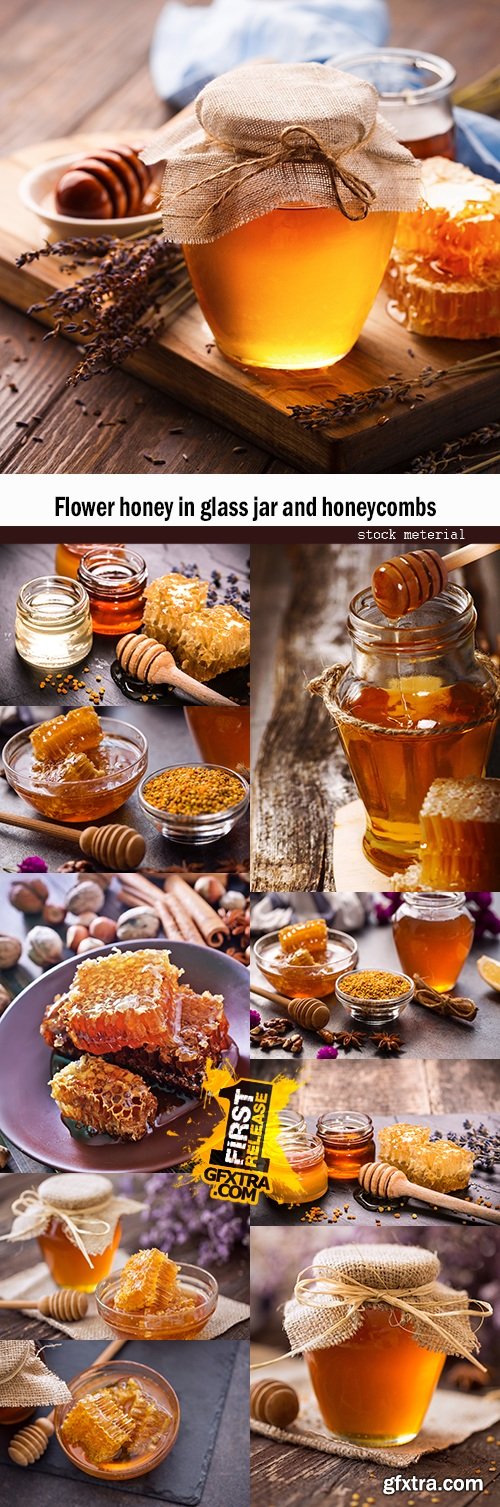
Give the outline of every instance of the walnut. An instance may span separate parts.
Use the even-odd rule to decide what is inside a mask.
[[[22,952],[22,944],[17,937],[6,935],[0,936],[0,969],[9,969],[17,964]]]
[[[96,879],[81,880],[67,895],[67,908],[73,914],[79,916],[83,913],[88,912],[97,913],[101,911],[105,902],[105,896],[102,886]]]
[[[9,898],[12,905],[24,914],[36,914],[42,911],[49,892],[46,884],[42,879],[36,878],[29,882],[24,879],[14,881],[10,887]]]
[[[44,968],[50,967],[61,961],[63,950],[62,940],[53,929],[42,926],[36,926],[28,933],[27,940],[28,957],[36,964]]]
[[[154,938],[158,933],[160,926],[160,921],[157,912],[150,906],[136,906],[123,912],[119,919],[116,933],[118,940],[123,941],[144,938]]]

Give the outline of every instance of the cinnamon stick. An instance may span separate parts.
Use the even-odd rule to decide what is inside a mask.
[[[226,923],[203,898],[198,892],[193,889],[178,875],[171,875],[165,880],[164,887],[168,897],[172,897],[179,901],[184,911],[191,917],[202,934],[207,945],[214,947],[222,947],[225,938],[229,935],[229,928]]]
[[[128,899],[132,898],[133,903],[148,903],[159,916],[166,939],[188,941],[198,945],[206,945],[204,936],[184,908],[175,899],[171,900],[149,880],[143,876],[131,875],[119,875],[125,882],[124,891]]]

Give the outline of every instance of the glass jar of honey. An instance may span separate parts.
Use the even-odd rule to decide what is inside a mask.
[[[271,1155],[268,1173],[271,1186],[267,1196],[278,1203],[297,1204],[316,1202],[328,1191],[328,1177],[322,1141],[316,1136],[311,1135],[307,1132],[300,1134],[293,1130],[280,1133],[278,1140],[287,1161],[281,1160],[279,1167],[275,1166]]]
[[[336,1181],[357,1181],[360,1168],[375,1159],[375,1146],[373,1124],[370,1116],[363,1113],[328,1111],[319,1116],[317,1124],[317,1134],[323,1144],[325,1160],[329,1179]]]
[[[33,1405],[12,1407],[2,1407],[0,1404],[0,1425],[8,1426],[16,1424],[24,1421],[33,1415],[36,1409]]]
[[[88,594],[81,584],[64,576],[56,575],[37,578],[25,583],[20,589],[16,603],[15,634],[16,651],[27,664],[53,670],[68,669],[85,659],[92,647],[93,633]]]
[[[412,976],[416,974],[434,989],[443,992],[453,988],[470,951],[474,936],[474,923],[468,911],[464,893],[406,893],[393,919],[393,936],[400,961],[406,972]]]
[[[281,1131],[291,1135],[296,1135],[302,1137],[307,1134],[307,1125],[304,1116],[299,1112],[288,1107],[279,1110],[279,1122]]]
[[[410,49],[396,48],[380,48],[372,51],[347,54],[333,60],[334,66],[365,80],[377,89],[380,113],[394,131],[398,139],[419,159],[437,156],[455,159],[455,133],[452,103],[452,93],[456,78],[456,71],[448,61],[438,56]]]
[[[200,756],[205,763],[221,764],[244,774],[250,767],[250,713],[248,707],[221,708],[205,706],[185,706],[184,715]]]
[[[38,1200],[45,1226],[38,1236],[39,1247],[54,1282],[60,1287],[68,1287],[87,1292],[93,1292],[101,1280],[109,1274],[121,1237],[121,1223],[114,1206],[114,1187],[107,1178],[91,1174],[62,1174],[44,1180],[37,1189]]]
[[[418,207],[420,174],[410,153],[400,145],[377,111],[377,93],[370,84],[318,63],[253,63],[213,79],[198,95],[193,112],[166,145],[148,148],[148,161],[165,159],[164,229],[167,238],[181,244],[197,300],[223,355],[238,366],[293,371],[320,369],[340,361],[357,341],[386,270],[399,212]]]
[[[68,577],[76,578],[79,565],[84,555],[94,548],[99,548],[103,546],[89,542],[85,543],[57,543],[55,557],[55,570],[56,574]],[[113,549],[122,549],[121,544],[112,544],[107,547]]]
[[[367,1448],[384,1448],[409,1442],[419,1434],[447,1355],[461,1356],[483,1371],[475,1356],[479,1346],[472,1319],[480,1323],[493,1311],[490,1304],[470,1298],[465,1291],[455,1291],[439,1280],[440,1264],[436,1253],[416,1245],[403,1247],[395,1243],[333,1245],[316,1253],[312,1265],[297,1275],[293,1297],[285,1306],[284,1322],[292,1353],[303,1352],[319,1410],[326,1427],[336,1437]]]
[[[145,604],[144,590],[147,583],[147,567],[145,561],[137,552],[122,546],[99,546],[88,550],[79,563],[77,575],[88,594],[94,632],[101,635],[118,637],[141,627]]]
[[[361,591],[349,605],[348,630],[352,646],[352,663],[343,671],[338,667],[327,671],[310,688],[322,697],[334,718],[366,816],[366,829],[363,845],[367,857],[386,875],[407,867],[419,854],[421,839],[419,813],[430,786],[437,778],[483,776],[498,716],[497,678],[489,661],[475,652],[474,634],[477,618],[471,595],[459,585],[449,585],[436,598],[395,622],[389,622],[379,611],[369,590]]]

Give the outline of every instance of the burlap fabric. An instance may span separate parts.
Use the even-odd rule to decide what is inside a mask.
[[[65,1382],[47,1368],[41,1356],[36,1353],[34,1342],[21,1340],[5,1340],[0,1343],[0,1407],[26,1407],[32,1404],[33,1408],[71,1401],[71,1394]]]
[[[395,1245],[358,1246],[353,1244],[338,1248],[325,1248],[317,1254],[311,1267],[298,1276],[294,1297],[285,1307],[284,1323],[293,1355],[340,1344],[353,1337],[361,1326],[366,1305],[389,1308],[395,1315],[395,1322],[407,1323],[416,1342],[426,1349],[467,1358],[479,1366],[474,1353],[480,1348],[470,1320],[475,1317],[479,1323],[492,1311],[490,1305],[470,1299],[466,1292],[453,1290],[437,1281],[440,1265],[437,1255],[419,1247],[400,1247]]]
[[[190,111],[157,135],[141,155],[147,163],[166,162],[162,193],[164,229],[169,240],[188,244],[209,242],[280,207],[296,204],[338,209],[350,220],[362,219],[371,211],[414,211],[419,201],[420,165],[397,139],[377,111],[377,92],[367,82],[318,63],[298,64],[252,64],[220,76],[202,90]]]
[[[123,1214],[138,1212],[145,1206],[135,1199],[115,1194],[113,1185],[105,1176],[85,1174],[63,1174],[46,1179],[35,1189],[25,1190],[12,1204],[13,1223],[10,1230],[0,1240],[19,1241],[34,1238],[46,1232],[54,1219],[60,1222],[67,1238],[86,1258],[102,1253],[112,1242],[118,1220]]]

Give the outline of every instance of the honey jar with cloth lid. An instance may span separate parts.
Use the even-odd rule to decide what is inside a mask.
[[[13,1241],[36,1238],[55,1285],[92,1293],[102,1278],[109,1274],[121,1236],[121,1215],[140,1211],[143,1205],[135,1199],[117,1194],[111,1180],[98,1174],[71,1173],[52,1176],[42,1181],[37,1188],[25,1190],[12,1204],[13,1223],[10,1232],[1,1238]]]

